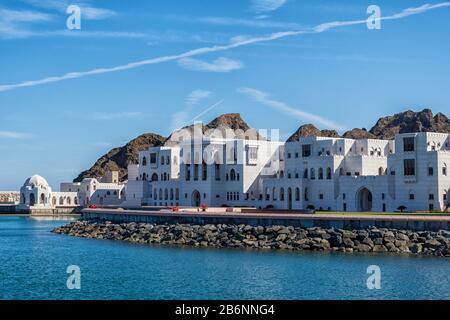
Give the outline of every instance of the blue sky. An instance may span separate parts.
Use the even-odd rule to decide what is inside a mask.
[[[28,175],[38,173],[46,177],[56,190],[61,181],[71,180],[81,171],[90,167],[99,156],[145,132],[165,134],[202,114],[198,119],[206,122],[223,113],[239,112],[247,122],[255,128],[278,129],[285,138],[303,123],[314,123],[317,127],[337,129],[341,132],[354,127],[371,127],[379,117],[408,109],[418,110],[429,106],[435,112],[450,113],[450,59],[450,3],[434,1],[393,1],[249,0],[217,1],[195,0],[134,1],[112,0],[95,1],[17,0],[1,0],[0,9],[0,190],[17,190]],[[378,5],[384,18],[380,30],[369,30],[364,21],[368,17],[367,7],[372,4]],[[66,7],[75,3],[81,7],[81,30],[68,30]],[[335,21],[363,21],[352,25],[324,24]]]

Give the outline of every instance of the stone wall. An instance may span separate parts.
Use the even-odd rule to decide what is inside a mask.
[[[390,216],[374,217],[375,216],[358,217],[349,215],[344,218],[338,217],[332,218],[319,215],[309,215],[299,216],[279,215],[275,214],[271,217],[239,215],[239,214],[208,215],[208,213],[194,214],[179,213],[147,212],[129,210],[115,211],[117,210],[105,211],[99,211],[95,209],[84,209],[81,214],[85,220],[96,220],[109,221],[117,223],[140,222],[154,224],[197,224],[201,225],[210,224],[230,224],[239,225],[244,224],[254,226],[262,226],[283,225],[304,228],[317,227],[353,230],[360,229],[366,229],[370,227],[411,230],[420,231],[426,230],[431,231],[450,230],[450,220],[437,217],[433,219],[419,216],[415,217],[414,216],[394,218]]]

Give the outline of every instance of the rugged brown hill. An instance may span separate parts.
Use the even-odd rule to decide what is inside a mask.
[[[356,128],[354,129],[353,129],[344,133],[342,137],[344,138],[351,139],[377,139],[377,137],[371,133],[366,130],[368,129],[362,128],[363,129]]]
[[[224,127],[230,128],[234,130],[236,130],[240,129],[244,131],[246,131],[251,128],[250,127],[242,118],[240,114],[238,113],[228,113],[230,114],[225,114],[220,116],[216,118],[206,125],[207,130],[208,129],[214,129]]]
[[[96,162],[90,169],[83,172],[73,181],[75,182],[79,182],[86,178],[100,178],[109,170],[119,170],[119,179],[124,180],[127,178],[127,165],[138,162],[138,158],[139,152],[153,146],[162,146],[167,139],[157,134],[149,133],[140,136],[128,142],[125,146],[113,149],[96,161]]]
[[[434,116],[430,109],[425,109],[419,112],[415,112],[410,110],[390,116],[380,118],[374,127],[369,131],[379,139],[392,139],[398,133],[425,132],[443,132],[445,133],[450,132],[450,121],[444,114],[439,113]]]
[[[228,113],[220,116],[216,118],[209,123],[205,125],[202,124],[194,126],[194,125],[187,126],[171,134],[167,140],[166,145],[171,145],[174,141],[178,141],[180,135],[183,135],[183,131],[186,130],[193,136],[193,130],[199,130],[198,135],[202,133],[208,136],[213,133],[213,129],[217,129],[221,131],[223,137],[226,137],[225,129],[231,129],[235,137],[243,138],[244,140],[245,136],[244,133],[252,139],[266,139],[259,134],[256,129],[253,129],[244,121],[239,113]],[[200,129],[203,131],[200,133]]]
[[[372,129],[368,131],[364,128],[356,128],[344,133],[342,137],[352,139],[393,139],[397,133],[428,132],[437,132],[450,133],[450,120],[446,115],[439,113],[434,116],[430,109],[426,109],[416,112],[410,110],[390,116],[380,118]],[[324,137],[339,137],[339,134],[333,130],[320,130],[311,124],[307,124],[300,127],[287,141],[296,141],[301,137],[313,136]]]
[[[287,141],[289,142],[296,141],[301,137],[317,136],[318,137],[339,137],[339,134],[334,130],[321,130],[317,129],[314,125],[310,124],[305,124],[300,127]]]

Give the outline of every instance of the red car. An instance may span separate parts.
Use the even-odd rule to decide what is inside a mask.
[[[97,209],[98,208],[97,205],[93,204],[89,205],[89,208],[92,209]]]

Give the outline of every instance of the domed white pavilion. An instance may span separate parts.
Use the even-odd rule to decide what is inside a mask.
[[[29,209],[36,208],[50,208],[51,206],[50,202],[52,190],[45,178],[38,175],[34,175],[27,179],[24,183],[20,190],[21,197],[20,198],[20,207]]]

